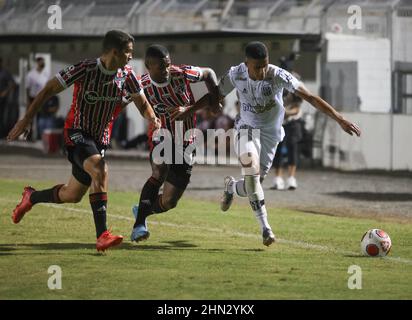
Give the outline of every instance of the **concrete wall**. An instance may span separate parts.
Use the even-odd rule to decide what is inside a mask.
[[[344,132],[336,122],[328,118],[323,136],[322,149],[322,162],[324,166],[345,170],[379,169],[386,170],[412,170],[412,148],[410,148],[410,137],[412,137],[412,115],[397,115],[370,113],[348,113],[343,115],[348,119],[358,124],[362,130],[362,134],[360,138],[351,136]]]
[[[395,17],[393,20],[393,60],[395,61],[412,62],[412,17]]]
[[[327,33],[326,36],[328,42],[327,49],[327,61],[330,62],[356,61],[358,66],[358,92],[361,100],[360,111],[365,112],[380,112],[385,113],[390,111],[391,107],[391,79],[390,52],[390,40],[381,38],[368,38],[357,36]]]

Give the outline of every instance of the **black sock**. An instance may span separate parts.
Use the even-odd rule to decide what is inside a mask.
[[[168,210],[163,207],[162,204],[162,194],[160,194],[157,198],[152,208],[153,213],[162,213],[168,211]]]
[[[159,190],[161,186],[161,183],[151,176],[146,182],[141,192],[139,203],[138,213],[138,217],[135,222],[134,227],[140,224],[144,224],[147,216],[151,214],[152,207],[158,195]]]
[[[107,198],[107,194],[106,192],[102,192],[100,193],[94,193],[89,195],[90,204],[93,211],[93,215],[96,229],[96,237],[98,238],[103,232],[107,230],[106,223]]]
[[[35,191],[31,194],[30,199],[30,200],[33,205],[39,203],[62,203],[58,195],[58,193],[63,184],[61,184],[53,187],[54,188],[39,191]]]

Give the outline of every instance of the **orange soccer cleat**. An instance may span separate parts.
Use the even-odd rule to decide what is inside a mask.
[[[26,186],[23,191],[22,196],[23,196],[21,201],[16,207],[13,211],[12,218],[13,222],[16,224],[20,222],[20,221],[28,211],[30,211],[33,205],[30,200],[30,198],[31,194],[36,190],[30,186]]]
[[[110,231],[108,230],[107,230],[101,234],[97,240],[96,245],[97,252],[98,251],[104,251],[109,248],[120,244],[123,240],[123,236],[112,235]]]

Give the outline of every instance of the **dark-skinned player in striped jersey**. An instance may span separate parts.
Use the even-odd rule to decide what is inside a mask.
[[[146,49],[145,63],[148,73],[141,75],[141,85],[149,102],[153,107],[162,124],[162,129],[170,132],[170,140],[171,148],[165,148],[162,158],[156,152],[156,148],[161,141],[156,140],[156,133],[148,135],[151,146],[150,162],[152,169],[152,174],[143,187],[138,205],[134,206],[132,210],[136,220],[131,235],[131,240],[136,242],[147,239],[150,234],[147,227],[146,220],[148,216],[166,212],[171,209],[175,208],[190,181],[191,176],[194,153],[186,152],[187,158],[182,156],[179,162],[178,156],[184,153],[187,147],[194,143],[195,137],[189,134],[183,142],[182,149],[179,149],[176,136],[180,125],[181,132],[184,134],[195,128],[196,120],[195,111],[208,106],[213,111],[218,111],[220,107],[218,97],[217,79],[215,73],[212,69],[185,65],[176,66],[171,64],[170,54],[164,46],[158,45],[152,45]],[[208,89],[208,93],[196,102],[189,83],[204,81]],[[163,193],[159,194],[159,190],[163,184]]]

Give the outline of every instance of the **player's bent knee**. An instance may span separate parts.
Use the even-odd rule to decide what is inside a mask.
[[[259,174],[260,169],[259,162],[259,157],[256,155],[252,153],[244,153],[246,154],[242,154],[239,158],[239,160],[242,166],[242,175],[255,175]]]
[[[176,207],[178,203],[178,199],[168,198],[170,199],[164,199],[162,203],[163,207],[168,210],[172,209]]]
[[[83,194],[82,194],[68,193],[70,194],[62,195],[60,196],[62,201],[65,203],[78,203],[82,200],[83,196]]]
[[[81,195],[79,194],[77,195],[73,195],[72,199],[71,199],[72,201],[70,202],[74,203],[78,203],[82,200],[83,196],[81,193]]]
[[[104,160],[102,158],[100,161],[93,163],[93,165],[91,167],[89,172],[88,172],[93,180],[98,181],[104,181],[107,179],[108,175],[108,167]]]
[[[152,177],[159,181],[161,183],[163,183],[166,179],[168,173],[168,169],[167,166],[156,166],[152,167]]]

